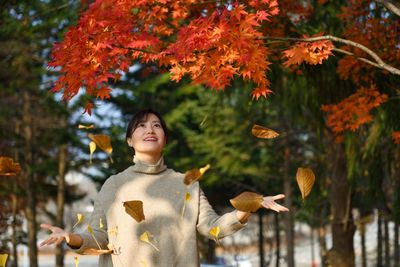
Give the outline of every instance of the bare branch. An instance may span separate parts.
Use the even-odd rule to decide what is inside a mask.
[[[400,17],[400,7],[396,6],[395,4],[390,1],[386,0],[376,0],[376,2],[383,4],[387,9],[396,15]]]
[[[359,43],[345,39],[329,35],[324,36],[320,36],[307,38],[300,38],[278,37],[272,37],[268,36],[260,37],[260,39],[267,40],[295,41],[300,42],[312,42],[324,40],[328,40],[341,43],[358,48],[366,53],[373,58],[375,62],[369,60],[364,58],[360,58],[360,60],[367,63],[379,68],[386,70],[391,73],[396,75],[400,75],[400,69],[394,67],[390,65],[385,63],[377,54],[365,46]],[[338,52],[344,53],[345,49]]]

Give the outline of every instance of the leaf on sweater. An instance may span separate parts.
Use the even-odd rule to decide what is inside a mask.
[[[244,192],[232,199],[230,199],[231,204],[238,210],[246,212],[254,212],[258,210],[262,205],[263,200],[263,196],[253,192]]]
[[[108,154],[110,159],[111,163],[113,163],[111,156],[113,149],[111,145],[111,140],[109,136],[101,134],[97,135],[91,134],[91,133],[87,136],[94,142],[95,142],[98,147]]]
[[[78,267],[79,265],[79,259],[76,255],[74,258],[74,261],[75,267]]]
[[[99,248],[99,250],[103,250],[102,249],[96,238],[94,234],[93,228],[89,225],[88,225],[87,229],[90,234],[96,243]]]
[[[213,236],[216,242],[219,243],[219,237],[220,231],[220,227],[216,226],[218,227],[213,227],[209,232],[210,235]]]
[[[271,139],[275,138],[279,136],[279,133],[275,132],[275,131],[265,127],[255,124],[254,124],[252,128],[252,134],[255,136],[259,138],[267,139]]]
[[[118,226],[115,226],[117,227],[112,228],[107,231],[109,234],[109,235],[113,235],[117,236],[118,232]]]
[[[94,124],[89,125],[85,125],[79,124],[78,127],[78,129],[93,129],[94,128]]]
[[[0,267],[5,267],[6,265],[7,260],[8,256],[8,254],[0,254]]]
[[[191,200],[191,196],[189,192],[186,192],[185,194],[184,201],[181,214],[181,219],[183,219],[184,214],[187,202],[189,202]]]
[[[184,182],[187,185],[193,184],[195,182],[199,180],[200,180],[205,172],[210,168],[210,164],[207,164],[207,165],[199,169],[192,169],[188,171],[185,173]]]
[[[315,180],[315,176],[313,172],[310,168],[298,168],[296,175],[296,180],[302,195],[302,199],[304,200],[310,193],[314,184]]]
[[[15,162],[14,161],[12,158],[6,157],[0,157],[0,175],[7,176],[14,176],[18,174],[21,170],[20,164]]]
[[[140,236],[140,240],[152,246],[155,250],[159,252],[159,249],[149,240],[153,237],[150,232],[146,231]]]
[[[146,260],[141,260],[140,263],[143,267],[148,267],[149,266]]]
[[[102,229],[104,228],[104,225],[102,221],[102,218],[100,218],[99,221],[99,228]]]
[[[129,201],[123,202],[123,206],[125,207],[125,212],[127,213],[138,222],[140,222],[143,220],[145,220],[145,217],[143,209],[143,202],[139,200],[131,200],[133,201]]]
[[[89,143],[90,157],[90,164],[92,164],[92,158],[93,154],[96,149],[96,143],[92,141]]]
[[[75,228],[78,224],[82,223],[84,219],[84,215],[80,213],[77,213],[77,221],[74,225],[73,228]]]

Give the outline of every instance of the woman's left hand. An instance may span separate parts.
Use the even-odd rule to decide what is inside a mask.
[[[262,206],[268,209],[269,209],[273,210],[277,212],[286,211],[284,212],[289,211],[289,209],[275,202],[275,200],[283,199],[286,196],[283,194],[277,194],[279,195],[271,196],[267,196],[263,198]]]

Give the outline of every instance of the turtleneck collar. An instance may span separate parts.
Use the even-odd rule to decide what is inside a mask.
[[[162,172],[167,169],[167,167],[164,163],[164,160],[162,155],[161,157],[157,163],[153,165],[154,164],[149,164],[145,162],[141,161],[135,156],[134,155],[133,162],[135,163],[132,168],[136,172],[148,174],[157,174]]]

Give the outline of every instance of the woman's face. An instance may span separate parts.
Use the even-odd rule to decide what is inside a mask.
[[[137,156],[143,155],[155,157],[160,157],[163,149],[166,143],[165,134],[160,121],[156,115],[149,113],[143,121],[140,121],[137,127],[132,134],[127,140],[128,145],[134,149]]]

